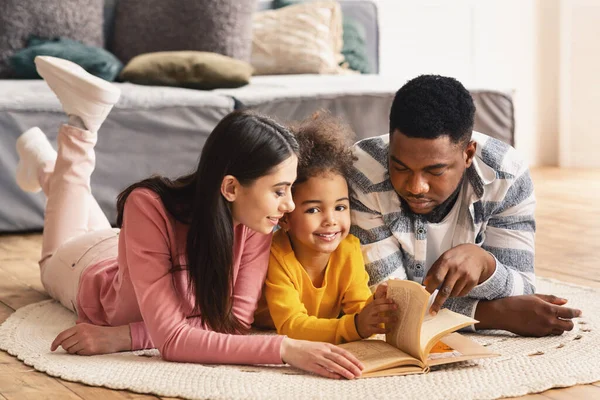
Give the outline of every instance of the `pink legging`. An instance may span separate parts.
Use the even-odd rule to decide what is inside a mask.
[[[59,130],[57,156],[56,162],[48,162],[39,171],[39,180],[43,190],[47,197],[47,202],[45,211],[41,258],[40,263],[42,283],[50,295],[72,311],[77,312],[77,297],[80,277],[86,267],[100,261],[117,257],[118,229],[112,229],[109,222],[91,193],[90,178],[95,166],[95,156],[94,149],[97,139],[96,134],[67,125],[62,125]]]

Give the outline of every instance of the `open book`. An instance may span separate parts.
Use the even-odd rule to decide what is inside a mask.
[[[386,340],[368,339],[339,345],[354,354],[364,365],[363,378],[428,372],[430,367],[450,363],[479,358],[493,357],[498,355],[464,336],[452,332],[478,322],[471,318],[446,309],[441,309],[436,316],[429,315],[430,295],[423,286],[416,282],[407,280],[388,280],[387,297],[393,299],[399,308],[393,312],[399,321],[388,327],[392,330],[386,336]]]

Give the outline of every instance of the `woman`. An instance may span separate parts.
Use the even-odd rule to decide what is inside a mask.
[[[362,366],[356,358],[342,349],[328,344],[293,340],[283,336],[242,335],[250,326],[266,273],[272,229],[284,213],[294,210],[290,189],[296,175],[298,145],[289,131],[266,117],[244,112],[232,112],[218,124],[205,143],[197,170],[191,174],[172,181],[162,177],[153,177],[130,186],[118,198],[118,229],[113,230],[90,193],[90,177],[94,167],[94,150],[98,129],[121,94],[114,85],[92,76],[73,63],[52,57],[36,57],[37,70],[58,97],[69,117],[69,124],[60,127],[57,154],[38,127],[25,132],[16,142],[20,160],[16,180],[24,190],[33,191],[43,189],[47,197],[42,248],[41,271],[42,282],[51,296],[78,314],[78,324],[59,334],[52,345],[52,351],[60,346],[70,353],[83,355],[155,347],[166,360],[182,362],[256,364],[284,363],[331,378],[353,378],[359,376]]]

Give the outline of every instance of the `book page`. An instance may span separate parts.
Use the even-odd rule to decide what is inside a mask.
[[[465,336],[455,332],[443,337],[432,349],[427,360],[427,365],[434,366],[451,363],[476,359],[486,358],[498,356],[499,354],[493,352],[487,348],[472,340]],[[452,349],[449,351],[433,353],[439,344],[447,349]]]
[[[429,293],[417,282],[405,280],[388,280],[387,298],[391,298],[398,305],[398,309],[389,314],[397,317],[397,322],[392,324],[387,324],[391,331],[386,334],[386,342],[412,356],[417,359],[422,360],[421,353],[421,326],[429,298]]]
[[[441,309],[436,316],[425,320],[422,325],[421,332],[420,341],[422,348],[422,354],[426,357],[431,349],[441,337],[445,336],[449,333],[478,322],[478,321],[474,319],[447,309]]]
[[[435,344],[429,352],[427,359],[428,363],[437,360],[455,358],[464,355],[457,350],[444,343],[442,339]]]
[[[383,370],[392,367],[396,367],[404,365],[409,365],[418,366],[420,371],[426,365],[400,350],[381,340],[373,340],[368,339],[364,340],[346,343],[338,346],[350,352],[354,355],[363,363],[364,367],[363,373],[373,372]]]
[[[425,372],[429,368],[423,368],[411,366],[403,366],[401,367],[396,367],[378,371],[364,373],[364,370],[359,378],[368,378],[390,376],[397,376],[415,374],[420,374]]]

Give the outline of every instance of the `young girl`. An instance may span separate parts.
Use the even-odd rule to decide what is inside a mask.
[[[358,360],[343,349],[324,343],[312,343],[279,336],[242,335],[250,326],[266,272],[272,230],[283,214],[293,210],[290,188],[296,176],[298,145],[290,131],[266,117],[244,112],[232,112],[218,124],[205,143],[197,170],[192,174],[173,180],[157,176],[138,182],[121,193],[118,200],[118,228],[113,230],[90,193],[90,177],[94,168],[94,150],[100,126],[121,94],[115,86],[90,75],[73,63],[50,57],[36,57],[36,64],[40,74],[58,97],[69,117],[69,123],[59,128],[57,154],[38,127],[28,130],[16,141],[20,161],[16,181],[27,191],[44,190],[47,200],[40,267],[42,283],[51,296],[78,314],[78,324],[59,334],[52,344],[52,351],[60,347],[72,354],[85,355],[157,347],[165,360],[184,362],[254,364],[287,363],[331,378],[358,377],[362,367]]]
[[[295,131],[300,147],[300,154],[297,179],[292,188],[295,209],[286,213],[279,221],[281,229],[275,233],[271,248],[270,262],[264,289],[264,298],[255,316],[257,326],[276,328],[278,333],[294,338],[339,343],[358,340],[386,331],[379,324],[392,321],[391,317],[386,317],[384,312],[397,308],[393,301],[385,298],[385,287],[381,286],[372,299],[358,238],[349,234],[350,225],[349,192],[346,178],[353,164],[353,156],[349,147],[350,131],[331,117],[316,117],[300,125]]]

